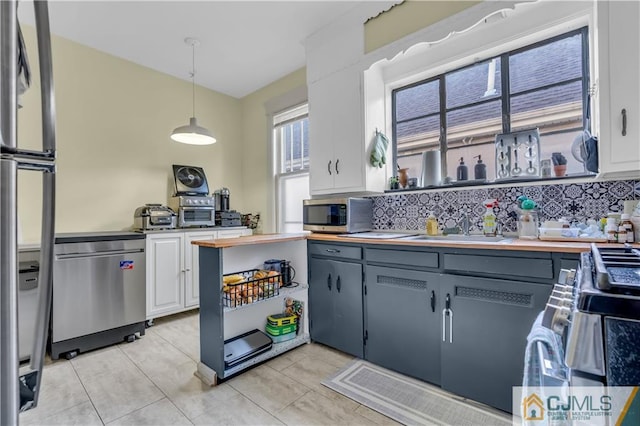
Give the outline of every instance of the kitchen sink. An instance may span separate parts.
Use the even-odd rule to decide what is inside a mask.
[[[482,235],[474,235],[452,234],[447,235],[440,235],[436,236],[424,235],[410,236],[402,238],[403,240],[420,241],[458,241],[465,242],[463,241],[476,242],[495,242],[510,243],[512,239],[501,236],[496,236],[490,237]]]

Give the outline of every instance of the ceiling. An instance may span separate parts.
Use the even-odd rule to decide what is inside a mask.
[[[237,1],[51,1],[49,5],[51,32],[57,35],[110,54],[176,77],[190,81],[192,48],[183,41],[187,37],[196,37],[201,45],[195,49],[196,72],[195,83],[238,99],[306,65],[304,41],[310,35],[363,2],[363,0],[335,1]],[[19,4],[19,16],[21,23],[34,24],[32,1],[21,0]]]

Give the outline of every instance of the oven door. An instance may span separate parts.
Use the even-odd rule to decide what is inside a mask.
[[[211,207],[180,207],[179,212],[179,227],[183,228],[184,227],[215,226],[215,208]]]

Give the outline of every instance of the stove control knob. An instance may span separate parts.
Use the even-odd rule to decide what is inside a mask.
[[[570,323],[569,318],[570,312],[571,312],[570,308],[566,307],[559,307],[555,312],[552,322],[552,330],[558,334],[562,334],[566,326]]]
[[[559,284],[564,285],[572,285],[575,277],[576,270],[574,269],[561,269],[559,273],[558,282]]]

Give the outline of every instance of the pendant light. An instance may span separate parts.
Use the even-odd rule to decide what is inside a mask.
[[[192,47],[192,70],[191,74],[192,82],[192,108],[193,114],[188,125],[178,127],[174,129],[171,135],[172,140],[182,143],[196,145],[207,145],[215,143],[216,140],[208,129],[202,127],[197,124],[197,120],[195,116],[195,47],[200,44],[198,40],[194,38],[187,38],[183,41]]]

